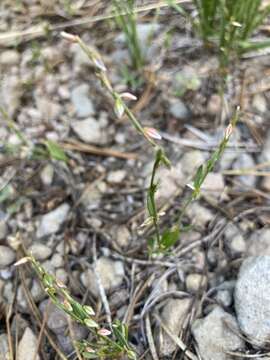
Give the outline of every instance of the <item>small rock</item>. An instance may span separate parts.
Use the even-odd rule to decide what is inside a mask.
[[[6,238],[8,229],[7,228],[6,221],[5,221],[0,218],[0,240],[2,240]]]
[[[71,94],[71,100],[75,109],[76,113],[79,118],[85,118],[90,116],[94,114],[94,107],[92,102],[89,96],[89,93],[90,89],[88,84],[82,84],[72,89]]]
[[[9,348],[8,341],[8,337],[5,333],[0,335],[0,360],[6,360],[10,359]]]
[[[46,294],[40,283],[40,282],[35,279],[34,278],[31,289],[31,293],[35,302],[39,302],[43,300],[46,298]]]
[[[264,228],[255,231],[252,233],[247,242],[248,243],[248,247],[247,254],[251,256],[270,255],[270,228]]]
[[[64,260],[62,256],[58,253],[57,253],[53,255],[51,259],[51,261],[52,265],[56,268],[58,268],[64,265]]]
[[[52,101],[47,98],[38,96],[36,96],[36,101],[37,107],[41,114],[43,118],[47,120],[48,121],[53,121],[58,120],[59,116],[61,113],[62,108],[61,108],[60,104],[57,103]]]
[[[181,192],[181,187],[183,184],[183,180],[184,176],[183,175],[181,163],[178,163],[170,169],[168,169],[164,167],[159,168],[158,172],[157,173],[157,178],[161,179],[156,195],[157,201],[158,199],[161,203],[162,202],[171,198],[177,191]]]
[[[122,248],[124,248],[128,246],[130,242],[131,238],[131,235],[128,229],[125,225],[120,225],[122,226],[117,226],[116,233],[116,241],[118,245]]]
[[[91,117],[84,120],[77,121],[73,121],[71,125],[72,129],[81,140],[87,143],[97,144],[101,145],[106,143],[107,139],[106,133],[104,131],[99,121]]]
[[[213,219],[213,213],[208,209],[196,202],[189,204],[186,213],[190,220],[192,224],[196,225],[203,228]]]
[[[222,306],[225,307],[229,307],[232,303],[232,295],[231,291],[227,290],[219,290],[217,293],[216,297],[216,301]]]
[[[4,268],[10,265],[14,262],[16,258],[15,253],[13,250],[6,246],[0,245],[0,269],[3,268]]]
[[[68,321],[67,316],[64,311],[58,308],[47,300],[44,300],[40,305],[40,309],[43,314],[47,313],[46,314],[47,318],[46,324],[47,323],[48,328],[53,332],[58,335],[61,334],[63,335],[68,325]]]
[[[52,165],[51,164],[47,164],[42,170],[40,174],[41,182],[42,180],[43,185],[48,186],[50,186],[52,184],[54,173],[54,169]]]
[[[74,349],[74,347],[73,340],[77,341],[81,340],[85,340],[87,338],[88,332],[87,328],[79,324],[73,322],[72,327],[72,333],[74,337],[71,340],[71,337],[64,334],[59,334],[57,335],[57,339],[63,351],[67,354],[71,353]]]
[[[254,109],[256,111],[260,113],[265,113],[267,110],[267,103],[265,98],[263,94],[257,93],[259,94],[255,94],[252,101],[252,106]]]
[[[240,231],[237,226],[232,223],[227,226],[224,235],[226,242],[226,243],[229,247],[232,253],[235,254],[244,253],[246,250],[246,243]]]
[[[189,119],[190,117],[190,111],[183,101],[179,99],[175,99],[170,102],[170,104],[169,111],[171,115],[177,119],[184,120]]]
[[[220,95],[216,94],[213,94],[209,99],[207,106],[207,111],[210,115],[215,116],[220,114],[222,105],[222,101]]]
[[[186,286],[188,291],[194,293],[195,293],[206,286],[207,282],[207,277],[204,275],[195,273],[193,274],[189,274],[186,278]]]
[[[234,303],[238,322],[241,329],[245,335],[252,339],[252,342],[262,347],[264,343],[268,343],[270,335],[270,289],[269,285],[270,279],[270,256],[254,256],[246,259],[241,266],[235,288],[234,297]]]
[[[40,358],[38,354],[37,352],[36,354],[38,343],[37,339],[35,335],[29,327],[27,327],[24,332],[23,336],[18,345],[17,355],[18,359],[23,360],[39,360]]]
[[[262,182],[262,188],[265,190],[270,192],[270,176],[266,176],[266,178],[265,176]]]
[[[165,324],[175,336],[179,336],[182,330],[190,308],[191,302],[192,301],[188,298],[184,299],[170,299],[166,304],[163,309],[161,316]],[[159,335],[159,351],[161,356],[169,356],[173,352],[174,352],[177,346],[175,342],[160,328]]]
[[[3,76],[3,79],[1,79],[0,94],[0,105],[4,107],[10,117],[12,117],[19,108],[21,103],[21,98],[23,94],[23,91],[22,84],[19,77],[17,75],[13,75],[11,76]]]
[[[64,203],[52,211],[42,216],[40,223],[37,230],[37,237],[39,238],[58,232],[61,226],[64,222],[65,221],[69,211],[70,207],[68,204]]]
[[[118,184],[122,183],[126,176],[127,175],[125,170],[115,170],[117,171],[113,171],[109,172],[108,177],[107,175],[107,180],[109,183]]]
[[[101,282],[105,290],[108,291],[112,290],[120,286],[123,280],[124,276],[124,269],[122,261],[114,261],[105,257],[101,257],[97,260],[96,269],[99,274]],[[92,269],[89,269],[83,273],[82,272],[81,280],[83,284],[91,293],[97,297],[99,296],[99,292],[96,280],[96,277]]]
[[[219,307],[215,307],[206,317],[195,321],[192,326],[192,333],[198,345],[199,352],[203,360],[233,360],[232,356],[225,353],[228,351],[235,351],[243,349],[244,345],[244,341],[236,335],[238,328],[237,323],[234,317]],[[235,328],[236,332],[230,330]]]
[[[199,166],[203,164],[205,160],[205,158],[202,152],[198,150],[192,150],[186,152],[181,159],[181,162],[182,170],[186,176],[194,175],[197,170],[199,167]]]
[[[35,243],[29,248],[30,253],[32,253],[36,260],[40,260],[43,261],[50,257],[52,253],[52,250],[47,246],[41,243]]]
[[[20,56],[18,52],[14,50],[7,50],[2,52],[1,51],[0,58],[0,65],[7,66],[13,66],[18,64],[20,60]]]
[[[233,166],[233,168],[237,170],[240,169],[252,168],[255,166],[255,162],[252,156],[246,153],[243,153],[238,157]],[[241,176],[237,176],[238,181],[239,181],[244,185],[248,187],[254,187],[256,183],[256,176],[254,175],[239,175]]]
[[[212,172],[208,174],[202,186],[202,191],[206,193],[206,194],[210,194],[214,196],[220,196],[220,194],[224,191],[225,185],[224,179],[223,175],[219,173],[214,173]]]
[[[261,157],[261,161],[264,162],[264,161],[266,162],[270,162],[270,130],[269,130],[266,137],[262,152]]]

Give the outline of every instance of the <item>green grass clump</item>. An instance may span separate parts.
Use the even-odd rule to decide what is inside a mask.
[[[253,43],[251,37],[253,34],[264,21],[270,12],[270,5],[262,8],[262,0],[192,0],[198,12],[198,16],[194,23],[195,29],[202,38],[204,42],[207,46],[211,46],[218,47],[220,58],[220,66],[225,70],[233,56],[239,56],[244,52],[254,49],[262,48],[270,45],[270,41]]]
[[[136,15],[134,10],[135,6],[135,0],[113,0],[113,11],[114,9],[116,23],[123,32],[125,37],[126,44],[128,48],[133,69],[139,72],[142,68],[144,64],[144,60],[141,47],[139,41],[137,32]]]

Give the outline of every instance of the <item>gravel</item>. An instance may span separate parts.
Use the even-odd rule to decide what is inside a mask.
[[[38,343],[37,338],[33,332],[29,327],[27,327],[24,332],[23,336],[18,345],[17,353],[18,359],[23,360],[39,360],[40,358],[38,354],[36,354],[37,347]]]
[[[45,215],[42,216],[39,225],[37,229],[37,237],[40,238],[56,233],[59,231],[61,226],[65,221],[67,217],[70,207],[66,202],[55,209]]]
[[[96,269],[99,274],[101,282],[105,290],[109,291],[114,289],[120,286],[123,280],[124,276],[124,270],[123,263],[119,261],[115,261],[108,259],[110,258],[102,257],[97,260]],[[99,292],[98,288],[95,274],[92,269],[87,269],[81,276],[81,280],[84,286],[95,296],[99,296]]]
[[[215,307],[207,316],[194,322],[192,326],[192,333],[198,345],[199,352],[201,356],[202,360],[232,360],[235,358],[226,354],[226,351],[236,351],[244,348],[244,341],[236,335],[238,328],[237,323],[234,317],[219,307]]]
[[[10,265],[15,261],[16,257],[15,253],[13,250],[6,246],[2,245],[0,245],[0,269],[2,269]]]
[[[262,346],[269,341],[270,333],[270,289],[269,285],[270,281],[270,256],[254,256],[246,259],[243,263],[239,272],[235,288],[234,299],[234,303],[238,322],[241,329],[245,335],[252,339],[252,342]]]
[[[167,301],[162,311],[161,317],[165,324],[170,330],[174,335],[178,336],[183,329],[184,323],[188,315],[188,312],[190,308],[191,303],[191,299],[188,298],[184,299],[171,299]],[[159,343],[159,351],[161,356],[168,356],[174,352],[177,346],[173,340],[160,328],[158,337]]]
[[[81,140],[87,143],[98,144],[102,144],[106,143],[106,135],[102,129],[101,123],[92,117],[91,117],[84,120],[76,121],[72,122],[71,126],[73,130],[79,138]]]
[[[190,111],[183,101],[179,99],[174,99],[170,101],[170,105],[169,110],[170,114],[177,119],[181,120],[185,120],[190,118],[191,114]]]
[[[247,254],[251,256],[270,255],[270,229],[268,228],[264,228],[255,231],[252,233],[247,242],[248,246]]]
[[[37,260],[43,261],[47,259],[51,256],[52,252],[52,249],[48,246],[44,244],[40,243],[34,243],[29,249],[29,250]]]
[[[4,333],[0,335],[0,360],[5,360],[9,359],[9,351],[8,338],[7,334]]]
[[[71,100],[75,110],[76,114],[79,118],[85,118],[90,116],[94,114],[94,106],[91,100],[89,95],[90,93],[90,88],[88,84],[80,84],[80,85],[72,89],[71,94]]]

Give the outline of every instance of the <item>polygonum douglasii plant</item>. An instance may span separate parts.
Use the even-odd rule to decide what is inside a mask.
[[[73,320],[89,329],[91,333],[89,340],[84,340],[76,343],[77,347],[81,354],[86,359],[121,359],[125,355],[130,359],[136,360],[136,354],[129,344],[128,341],[128,331],[126,326],[119,321],[117,321],[105,328],[99,325],[94,318],[95,313],[92,307],[87,305],[82,305],[71,296],[66,286],[52,275],[46,272],[44,268],[36,261],[34,257],[30,255],[21,259],[15,264],[16,266],[21,265],[27,262],[30,262],[41,282],[45,291],[51,300],[57,307],[65,312]]]
[[[126,99],[136,100],[135,96],[129,93],[125,93],[119,94],[112,86],[107,74],[107,70],[103,62],[99,53],[94,49],[84,43],[80,37],[63,32],[62,35],[65,39],[79,44],[81,48],[88,56],[95,67],[96,74],[105,88],[111,95],[114,101],[114,111],[117,116],[121,117],[125,114],[139,134],[143,136],[146,141],[153,147],[155,159],[152,170],[150,184],[147,193],[147,208],[149,216],[145,223],[152,225],[154,229],[154,234],[149,242],[151,253],[167,251],[171,247],[172,247],[179,238],[182,218],[188,205],[199,196],[200,189],[208,173],[213,170],[214,165],[219,160],[223,153],[229,140],[230,134],[238,119],[239,111],[237,110],[218,148],[207,162],[199,168],[196,174],[193,185],[194,189],[189,199],[180,212],[179,221],[171,229],[167,229],[161,233],[159,223],[159,219],[162,214],[159,212],[155,197],[158,187],[157,172],[161,165],[170,168],[170,162],[166,155],[162,146],[157,144],[156,140],[161,140],[161,136],[156,129],[142,126],[140,122],[131,111],[124,101]]]
[[[237,110],[231,122],[227,128],[224,136],[218,148],[207,162],[199,167],[193,181],[191,194],[180,212],[178,222],[170,228],[163,231],[160,230],[160,216],[163,214],[159,211],[155,197],[158,187],[157,172],[161,165],[170,168],[170,163],[162,146],[159,145],[155,142],[161,140],[161,136],[156,129],[142,126],[126,104],[124,100],[136,100],[135,96],[127,92],[119,94],[112,86],[107,74],[107,70],[98,52],[84,43],[79,36],[72,35],[64,32],[62,36],[69,41],[74,42],[79,44],[81,48],[88,56],[95,68],[96,74],[104,87],[110,94],[114,102],[114,109],[116,116],[121,117],[125,114],[136,130],[147,142],[154,149],[154,162],[151,175],[150,185],[147,192],[147,207],[149,218],[144,222],[153,227],[154,233],[150,242],[151,248],[151,253],[163,253],[169,250],[179,239],[182,226],[182,221],[185,211],[189,204],[199,196],[201,187],[208,173],[213,170],[214,166],[223,154],[239,115],[239,110]],[[35,270],[43,285],[46,292],[54,304],[68,314],[72,319],[85,326],[90,330],[91,334],[90,340],[84,340],[77,343],[77,347],[84,358],[89,359],[117,359],[126,356],[130,359],[136,359],[136,354],[128,341],[128,334],[127,327],[119,321],[117,321],[105,328],[101,327],[94,318],[95,314],[91,306],[82,305],[71,296],[66,286],[60,282],[52,275],[48,274],[42,266],[30,255],[18,261],[16,265],[20,265],[26,262],[30,262]]]

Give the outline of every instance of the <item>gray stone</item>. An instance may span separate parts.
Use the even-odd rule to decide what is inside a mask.
[[[18,64],[20,60],[20,56],[18,52],[15,50],[7,50],[2,52],[1,51],[0,58],[0,65],[9,66],[17,65]]]
[[[109,183],[116,184],[122,183],[125,178],[127,174],[125,170],[114,170],[116,171],[111,171],[108,173],[107,180]]]
[[[47,300],[44,300],[40,305],[40,309],[43,314],[46,314],[47,318],[46,322],[49,329],[53,332],[58,335],[63,335],[68,325],[68,321],[66,313]]]
[[[234,298],[235,308],[239,325],[244,334],[252,339],[252,343],[254,343],[262,346],[264,343],[268,343],[270,335],[270,289],[269,285],[270,281],[270,256],[254,256],[246,259],[241,266],[235,288]]]
[[[183,101],[179,99],[173,99],[175,100],[171,100],[170,103],[169,111],[171,115],[178,119],[183,120],[190,118],[190,111]]]
[[[69,211],[70,207],[68,204],[65,203],[48,213],[42,216],[37,230],[37,237],[40,238],[44,236],[50,235],[54,233],[58,232],[61,226],[64,222],[65,221]]]
[[[21,97],[23,93],[23,90],[22,85],[20,79],[17,75],[13,75],[11,76],[3,76],[3,79],[1,80],[0,93],[0,105],[4,107],[10,117],[12,117],[19,108],[21,103]]]
[[[159,168],[157,174],[157,178],[161,179],[160,180],[160,181],[156,195],[156,199],[160,201],[161,202],[165,201],[169,199],[179,191],[180,193],[182,192],[181,187],[183,184],[184,175],[183,177],[182,167],[181,163],[178,163],[170,169],[168,169],[164,167]]]
[[[198,345],[199,352],[202,360],[234,360],[233,356],[226,354],[227,351],[235,351],[243,349],[244,345],[244,341],[236,335],[238,328],[237,323],[234,317],[219,307],[215,307],[206,317],[195,321],[192,326],[192,333]],[[230,329],[236,329],[234,331]]]
[[[13,250],[6,246],[2,245],[0,245],[0,270],[2,267],[2,269],[10,265],[14,262],[16,258],[15,253]]]
[[[270,257],[270,228],[264,228],[255,231],[252,233],[247,242],[248,244],[248,249],[247,251],[248,255],[252,256],[269,255]]]
[[[42,180],[43,185],[48,186],[50,186],[52,184],[54,173],[54,169],[52,165],[51,164],[47,164],[42,170],[40,174],[41,182]]]
[[[267,134],[266,139],[264,144],[263,149],[261,156],[261,161],[264,162],[264,161],[266,162],[270,162],[270,129]]]
[[[224,192],[225,186],[224,178],[222,174],[218,173],[210,172],[207,176],[202,186],[202,192],[213,196],[218,197]]]
[[[192,150],[186,152],[181,159],[182,170],[187,176],[194,175],[196,172],[199,166],[203,164],[205,160],[205,158],[202,152],[198,150]]]
[[[37,352],[37,348],[38,344],[37,338],[31,329],[29,327],[25,329],[23,336],[18,345],[17,356],[18,360],[39,360],[40,358]]]
[[[227,244],[233,254],[245,253],[247,247],[244,239],[240,231],[237,226],[232,223],[226,227],[226,229],[224,235]]]
[[[221,110],[222,106],[222,101],[220,95],[216,94],[212,94],[214,95],[211,95],[208,101],[207,106],[207,111],[210,115],[215,116],[220,115]]]
[[[8,340],[8,336],[5,334],[1,334],[0,337],[0,360],[8,360],[10,358],[9,349]]]
[[[131,235],[128,229],[125,225],[120,225],[122,226],[117,226],[113,235],[114,237],[116,233],[116,241],[119,246],[124,248],[128,246],[130,242],[131,238]]]
[[[195,293],[199,290],[205,287],[207,283],[207,278],[205,275],[196,273],[192,273],[194,274],[189,274],[186,278],[186,286],[188,291],[194,293]]]
[[[228,307],[232,304],[232,294],[230,290],[220,290],[217,292],[216,299],[216,300],[221,306]]]
[[[47,245],[40,243],[34,243],[29,249],[30,253],[32,253],[36,260],[41,260],[41,261],[45,260],[51,256],[52,252],[52,250]]]
[[[72,89],[71,94],[71,100],[72,102],[77,115],[79,118],[83,118],[88,117],[94,114],[94,107],[92,102],[89,96],[89,92],[90,90],[89,85],[84,83]]]
[[[255,162],[252,156],[246,153],[243,153],[238,157],[233,166],[233,168],[237,170],[240,169],[252,168],[255,166]],[[248,187],[254,187],[256,183],[256,179],[257,179],[255,175],[239,175],[241,176],[237,176],[238,181],[239,181],[244,185]]]
[[[262,188],[265,190],[270,192],[270,176],[266,176],[262,181]]]
[[[1,219],[0,217],[0,240],[6,239],[5,238],[7,235],[7,230],[8,230],[7,228],[6,221]]]
[[[185,299],[172,299],[168,300],[162,311],[162,315],[161,316],[165,324],[175,336],[179,336],[179,335],[183,329],[184,323],[188,315],[188,312],[190,308],[191,303],[191,299],[187,298]],[[168,356],[174,352],[177,346],[173,340],[160,328],[158,337],[159,343],[159,351],[161,356]]]
[[[121,285],[124,277],[124,269],[122,261],[113,261],[106,257],[101,257],[97,260],[96,269],[99,274],[101,282],[105,290],[109,291],[114,289]],[[81,280],[83,284],[91,293],[97,297],[99,296],[99,292],[94,271],[91,269],[84,271],[81,276]]]
[[[267,110],[267,103],[265,98],[263,94],[259,93],[258,93],[254,95],[252,102],[252,106],[254,109],[256,111],[260,113],[265,113]]]
[[[186,213],[190,220],[192,224],[199,226],[203,228],[212,220],[214,215],[213,214],[209,209],[203,206],[196,202],[192,202],[188,207]]]
[[[76,121],[72,121],[71,126],[73,130],[79,138],[81,140],[87,143],[98,144],[100,145],[106,143],[107,139],[106,133],[105,132],[102,127],[100,122],[95,119],[91,117],[84,120]]]

